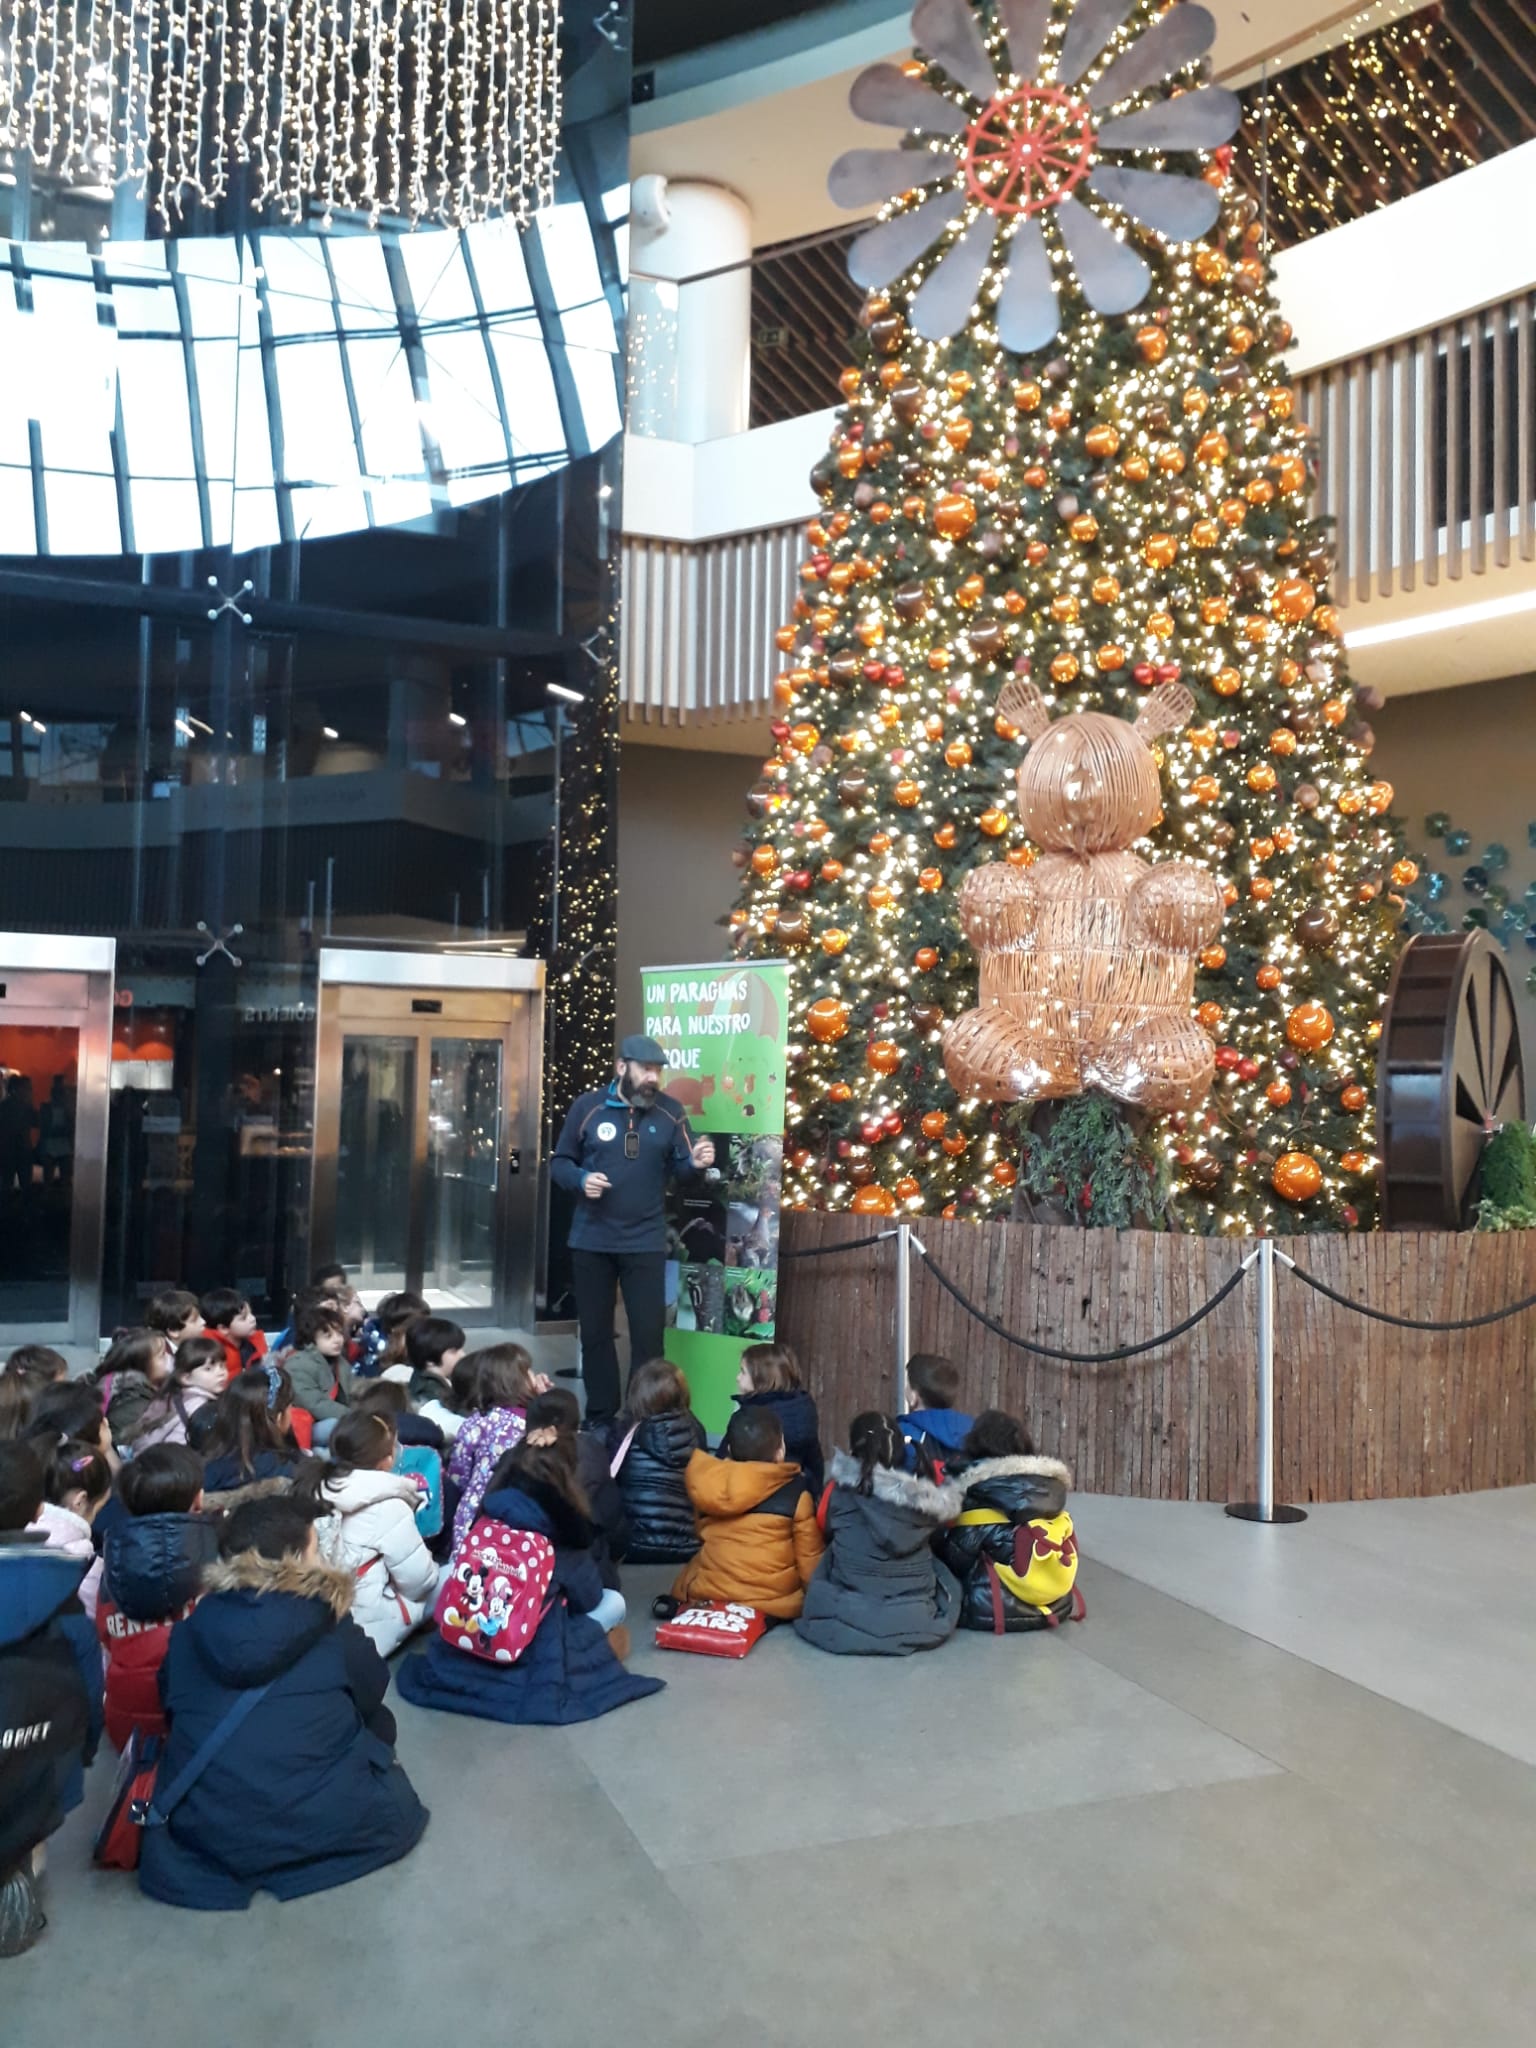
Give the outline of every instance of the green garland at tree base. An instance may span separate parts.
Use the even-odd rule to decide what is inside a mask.
[[[1016,1212],[1021,1220],[1089,1228],[1168,1230],[1172,1226],[1171,1180],[1166,1158],[1156,1138],[1157,1122],[1097,1090],[1050,1103],[1016,1105],[1004,1113],[1002,1126],[1016,1138],[1019,1148]]]

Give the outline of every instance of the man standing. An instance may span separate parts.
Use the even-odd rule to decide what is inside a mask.
[[[625,1037],[609,1084],[578,1097],[568,1115],[551,1163],[552,1179],[580,1196],[569,1234],[589,1421],[609,1421],[619,1410],[621,1394],[614,1325],[617,1289],[622,1288],[629,1328],[631,1370],[662,1353],[664,1340],[665,1190],[668,1174],[686,1178],[714,1164],[714,1148],[710,1139],[693,1140],[682,1106],[660,1088],[666,1057],[660,1045],[645,1035]]]

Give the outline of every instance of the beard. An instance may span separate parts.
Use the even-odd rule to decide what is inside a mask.
[[[658,1083],[641,1083],[634,1081],[627,1072],[622,1080],[621,1091],[633,1106],[642,1110],[647,1110],[654,1105],[660,1091]]]

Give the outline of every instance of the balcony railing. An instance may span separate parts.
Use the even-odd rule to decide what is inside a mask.
[[[1335,596],[1342,607],[1469,576],[1536,557],[1536,289],[1299,379],[1299,411],[1318,431],[1321,457],[1319,508],[1335,521],[1339,556]],[[802,521],[692,544],[634,536],[624,538],[623,689],[629,716],[658,723],[760,719],[771,710],[775,628],[791,615],[804,548]],[[808,435],[807,469],[820,447],[815,433]]]

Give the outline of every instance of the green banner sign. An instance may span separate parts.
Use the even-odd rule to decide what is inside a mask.
[[[664,1047],[669,1062],[664,1088],[684,1105],[694,1138],[709,1137],[716,1150],[712,1168],[672,1187],[669,1198],[666,1355],[683,1369],[692,1391],[694,1410],[709,1431],[722,1432],[730,1418],[742,1351],[774,1336],[787,1055],[787,967],[781,960],[744,966],[713,964],[642,970],[643,1029]]]

